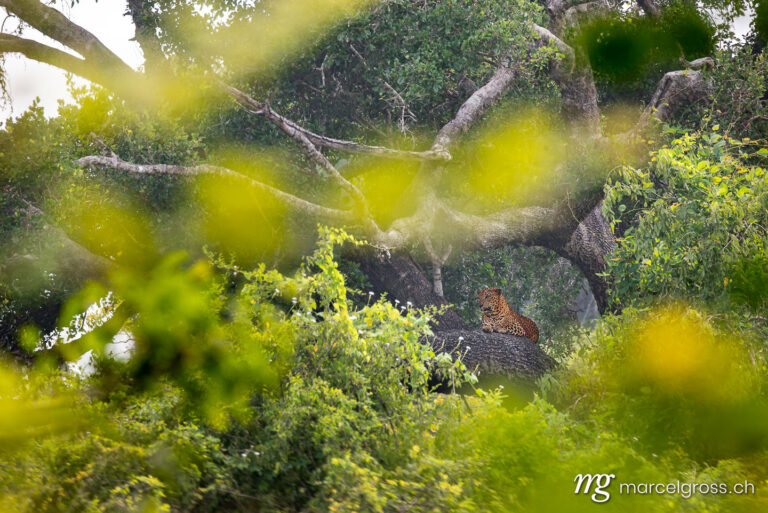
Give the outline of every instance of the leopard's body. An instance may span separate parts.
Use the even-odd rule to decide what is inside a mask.
[[[482,330],[486,332],[493,332],[504,333],[528,338],[537,344],[539,336],[538,328],[534,321],[515,312],[506,301],[499,288],[488,287],[478,292],[478,299],[482,313]]]

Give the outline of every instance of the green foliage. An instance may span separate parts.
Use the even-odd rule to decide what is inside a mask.
[[[331,73],[343,71],[348,76],[355,70],[376,98],[391,98],[393,93],[387,85],[396,90],[417,119],[434,118],[428,113],[447,96],[459,96],[452,103],[462,100],[459,93],[467,81],[481,84],[493,71],[493,67],[485,63],[487,59],[499,58],[513,51],[528,61],[523,69],[533,76],[542,65],[542,56],[535,53],[527,55],[523,47],[532,38],[526,22],[540,19],[542,11],[536,4],[522,0],[498,0],[483,3],[454,0],[438,2],[422,2],[415,0],[390,0],[352,21],[349,26],[334,35],[338,43],[329,47],[323,61]],[[349,51],[353,47],[362,54],[363,63]],[[440,108],[443,115],[452,115],[453,109]],[[395,115],[397,106],[393,103],[388,109]],[[448,121],[442,117],[436,121]]]
[[[543,11],[537,4],[524,0],[494,0],[490,2],[389,0],[373,3],[370,8],[333,27],[329,33],[288,63],[281,61],[278,73],[259,69],[254,78],[248,75],[246,83],[260,95],[273,97],[271,104],[280,112],[308,127],[333,136],[356,139],[364,135],[365,141],[412,149],[427,142],[425,130],[440,126],[451,118],[464,100],[490,77],[503,56],[509,55],[521,68],[513,86],[523,101],[556,96],[555,89],[546,76],[545,56],[554,53],[552,49],[532,49],[533,36],[527,24],[531,21],[542,22]],[[264,139],[275,138],[275,132],[238,114],[227,113],[235,122],[221,128],[231,139],[257,133]]]
[[[216,495],[230,486],[225,465],[225,458],[220,439],[196,425],[185,421],[179,416],[179,397],[175,391],[166,387],[155,394],[144,395],[128,409],[117,408],[109,404],[91,406],[109,420],[105,423],[89,426],[90,433],[73,437],[46,440],[33,450],[26,460],[17,460],[12,472],[3,480],[6,487],[14,478],[22,482],[27,478],[36,484],[27,496],[7,496],[3,499],[14,506],[12,511],[108,511],[164,511],[194,508],[199,511],[211,511],[217,504]]]
[[[558,405],[569,406],[574,415],[613,429],[636,442],[647,451],[677,459],[676,452],[684,454],[698,461],[710,463],[725,459],[766,453],[768,426],[765,422],[768,405],[764,392],[766,354],[761,341],[732,335],[733,322],[721,325],[717,318],[679,304],[669,304],[645,311],[626,309],[621,317],[608,317],[588,339],[584,339],[561,376],[548,383],[547,388]]]
[[[585,50],[592,68],[597,75],[615,82],[631,82],[639,80],[653,67],[676,60],[681,55],[689,60],[708,55],[714,48],[715,28],[710,20],[690,2],[678,1],[666,6],[657,20],[648,16],[638,17],[628,12],[618,16],[612,14],[594,18],[579,30],[578,40]]]
[[[517,411],[503,408],[501,389],[464,397],[430,393],[431,371],[462,381],[474,381],[460,363],[436,354],[420,341],[434,312],[397,309],[386,301],[352,307],[333,247],[355,241],[342,232],[323,229],[317,249],[293,275],[261,267],[246,272],[221,258],[185,267],[176,256],[160,264],[150,273],[116,277],[114,317],[132,317],[128,328],[136,342],[133,358],[124,364],[101,357],[97,375],[77,383],[41,366],[29,372],[32,378],[0,382],[0,419],[36,404],[41,414],[11,428],[1,422],[0,505],[4,511],[393,511],[583,511],[594,506],[588,496],[574,494],[573,476],[586,472],[613,472],[625,482],[762,482],[765,439],[763,388],[765,360],[761,353],[754,361],[738,341],[726,339],[699,312],[675,309],[605,321],[559,373],[541,382],[543,390],[562,410],[538,397]],[[689,499],[662,495],[616,497],[603,508],[615,511],[679,511]],[[737,496],[692,497],[696,510],[728,511],[743,504]],[[83,338],[95,349],[112,338],[97,330]],[[99,291],[92,289],[64,315],[81,310]],[[760,495],[748,498],[757,508],[766,500]],[[67,422],[63,412],[88,422]],[[668,422],[680,428],[670,433]]]
[[[313,498],[326,474],[325,460],[348,451],[396,461],[406,451],[402,441],[435,420],[419,413],[422,401],[427,401],[432,371],[461,381],[473,379],[459,362],[438,358],[420,339],[428,330],[428,316],[412,309],[403,313],[384,301],[351,311],[342,276],[333,257],[333,246],[351,238],[340,232],[323,231],[318,249],[292,278],[262,267],[245,273],[219,259],[218,264],[233,279],[241,273],[246,283],[230,298],[203,262],[181,269],[178,255],[161,263],[146,276],[122,271],[111,278],[118,305],[110,320],[76,341],[56,347],[58,355],[75,359],[87,348],[100,352],[126,318],[135,346],[129,362],[122,363],[102,358],[99,373],[82,391],[97,394],[92,405],[82,405],[105,419],[90,426],[91,432],[56,438],[16,461],[16,482],[10,476],[4,483],[6,500],[22,504],[31,511],[57,511],[61,508],[107,511],[138,507],[151,501],[186,510],[204,499],[204,508],[213,507],[227,480],[238,479],[239,492],[226,488],[237,496],[258,495],[266,507],[299,505]],[[23,476],[29,465],[44,473],[47,484],[25,498]],[[65,314],[81,310],[98,291],[85,291],[79,304],[72,304]],[[23,407],[18,397],[3,409]]]
[[[627,305],[678,297],[708,301],[727,301],[731,284],[745,260],[765,260],[767,196],[764,168],[749,164],[748,159],[761,160],[767,151],[750,141],[733,139],[715,132],[685,135],[656,153],[648,169],[623,168],[606,188],[605,212],[618,236],[618,247],[608,261],[608,273],[612,280],[611,295],[614,301]]]
[[[688,117],[680,122],[685,126],[697,129],[704,129],[708,126],[719,125],[724,133],[736,139],[750,139],[754,141],[765,140],[768,136],[768,118],[765,113],[768,106],[766,94],[768,90],[768,54],[753,52],[749,46],[726,48],[715,55],[718,65],[711,72],[712,91],[707,101],[701,103],[689,112]]]
[[[183,120],[174,113],[135,113],[102,91],[76,91],[77,106],[63,108],[59,119],[46,120],[36,106],[0,134],[2,237],[3,272],[35,278],[28,283],[1,281],[0,335],[15,337],[21,321],[49,327],[76,282],[65,269],[29,263],[27,256],[53,244],[54,237],[40,228],[51,219],[67,227],[80,243],[124,266],[109,273],[108,287],[92,285],[70,301],[60,316],[60,327],[107,295],[110,307],[101,326],[66,344],[62,338],[30,368],[0,367],[0,511],[587,511],[596,507],[587,496],[573,494],[573,477],[582,472],[615,473],[623,482],[754,482],[758,496],[617,496],[602,508],[617,511],[764,511],[768,418],[764,308],[767,299],[765,150],[750,141],[764,136],[765,57],[740,53],[713,72],[726,86],[712,95],[704,134],[687,135],[658,152],[647,170],[622,169],[607,187],[606,210],[621,240],[609,266],[614,300],[628,307],[622,317],[610,317],[572,343],[559,319],[582,283],[550,253],[512,249],[465,255],[446,271],[446,292],[470,323],[479,322],[474,293],[485,285],[501,285],[511,304],[539,322],[549,350],[562,358],[576,350],[555,374],[541,380],[541,395],[516,411],[503,408],[502,388],[462,397],[432,393],[433,376],[471,385],[476,379],[462,364],[422,343],[434,313],[356,298],[345,275],[365,291],[364,277],[350,264],[343,275],[333,249],[355,241],[342,232],[323,229],[316,251],[291,270],[244,266],[243,261],[267,261],[270,229],[282,245],[292,223],[253,227],[270,205],[236,187],[189,186],[184,181],[87,172],[69,164],[79,156],[109,151],[136,163],[218,163],[306,197],[342,201],[297,175],[302,156],[278,166],[285,153],[242,150],[240,141],[274,144],[276,132],[226,108]],[[522,100],[554,98],[551,81],[543,79],[543,57],[554,50],[532,51],[528,21],[540,21],[543,9],[526,1],[388,0],[334,27],[300,51],[240,79],[283,113],[332,136],[356,135],[383,127],[401,133],[396,145],[414,147],[422,135],[408,132],[416,121],[427,127],[441,124],[507,53],[523,68],[514,86]],[[521,183],[553,183],[552,175],[533,175],[561,146],[548,112],[540,123],[516,123],[509,132],[493,130],[496,121],[518,107],[508,104],[460,153],[473,163],[450,175],[478,210],[496,208],[497,201],[541,200]],[[711,25],[686,4],[651,28],[645,20],[620,20],[593,27],[590,56],[601,80],[647,80],[682,50],[689,59],[711,49]],[[149,13],[176,67],[205,65],[222,47],[215,44],[251,17],[267,18],[281,2],[160,0]],[[408,212],[404,178],[415,170],[357,163],[341,169],[374,199],[372,207],[382,224]],[[212,262],[173,254],[196,229],[211,230]],[[79,381],[57,370],[58,358],[73,361],[89,348],[97,355],[97,374]],[[110,359],[107,344],[124,328],[135,343],[128,362]],[[184,33],[191,27],[208,33],[213,44],[202,59]],[[208,194],[202,206],[213,228],[185,209],[193,193]],[[39,331],[31,324],[21,330],[24,349],[39,345]],[[706,304],[706,309],[665,304],[671,298]],[[513,166],[525,173],[497,176]],[[241,60],[223,71],[240,71]],[[568,154],[576,168],[581,157]]]
[[[185,207],[185,188],[179,180],[151,177],[130,177],[117,172],[96,173],[86,172],[71,163],[83,155],[98,154],[108,148],[127,160],[146,163],[158,159],[171,163],[190,163],[202,149],[201,141],[188,133],[178,120],[172,121],[162,112],[138,114],[101,90],[73,90],[79,105],[62,107],[60,118],[46,119],[41,108],[36,105],[15,120],[9,120],[0,135],[0,238],[0,272],[3,278],[0,287],[0,336],[3,345],[12,347],[16,331],[25,323],[33,323],[46,331],[54,326],[58,308],[82,283],[87,270],[81,265],[73,265],[61,256],[74,251],[51,224],[67,228],[77,242],[99,254],[121,261],[121,257],[133,256],[133,264],[154,254],[153,241],[176,248],[183,247],[190,228],[182,229],[172,215]],[[141,214],[152,213],[150,222]]]

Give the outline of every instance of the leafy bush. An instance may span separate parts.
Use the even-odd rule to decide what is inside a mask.
[[[115,278],[115,319],[123,308],[132,313],[129,328],[136,341],[135,358],[123,364],[102,357],[98,375],[78,382],[40,364],[26,379],[8,367],[0,381],[0,418],[14,418],[12,424],[0,423],[0,508],[6,511],[377,511],[581,511],[594,506],[587,496],[573,493],[573,477],[584,472],[614,473],[626,482],[722,481],[764,480],[765,439],[762,356],[755,367],[746,348],[724,337],[698,312],[681,308],[607,319],[559,373],[543,381],[543,390],[561,409],[539,397],[516,411],[503,408],[502,388],[465,397],[430,393],[429,376],[435,370],[472,382],[462,364],[436,354],[421,342],[434,312],[396,308],[385,301],[352,307],[332,247],[352,239],[339,231],[322,230],[319,248],[290,277],[262,266],[246,272],[218,257],[210,264],[182,265],[177,257],[161,264],[151,274]],[[742,503],[737,497],[691,498],[650,495],[615,498],[603,507],[617,511],[727,510]],[[85,346],[97,349],[112,338],[97,334],[85,339]],[[760,495],[747,499],[758,508],[765,499]],[[21,411],[41,412],[19,421]],[[668,422],[680,428],[670,433]]]
[[[608,261],[608,273],[612,281],[610,293],[613,301],[626,305],[637,305],[673,298],[728,303],[733,282],[737,279],[744,261],[752,259],[765,260],[768,191],[764,168],[750,164],[750,160],[766,158],[768,150],[756,147],[751,141],[732,139],[716,132],[687,134],[656,152],[648,169],[622,168],[606,187],[605,213],[618,236],[618,247]]]
[[[718,64],[711,72],[711,81],[713,88],[708,98],[689,111],[684,122],[686,126],[698,128],[702,125],[719,125],[725,134],[738,139],[762,140],[768,136],[768,118],[765,113],[768,106],[766,94],[768,90],[768,55],[764,52],[753,52],[749,45],[726,47],[715,55]]]

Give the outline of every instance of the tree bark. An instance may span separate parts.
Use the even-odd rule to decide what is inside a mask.
[[[481,383],[490,378],[499,377],[523,384],[529,384],[556,367],[558,363],[543,351],[539,346],[526,338],[497,333],[487,333],[477,330],[452,329],[438,332],[434,336],[429,338],[429,342],[435,352],[448,352],[454,356],[461,355],[464,363],[469,370],[476,370]]]
[[[399,306],[408,307],[408,301],[413,307],[422,308],[430,305],[443,306],[448,304],[445,299],[434,293],[433,288],[424,271],[408,252],[402,250],[393,252],[377,250],[370,250],[356,256],[363,272],[368,276],[377,298],[384,294],[392,301],[399,300]],[[448,310],[442,315],[438,316],[434,325],[435,330],[468,329],[467,325],[454,310]]]
[[[135,35],[134,39],[140,46],[145,59],[144,66],[144,70],[149,73],[160,73],[168,76],[171,72],[169,64],[163,53],[160,41],[157,36],[157,31],[159,28],[159,21],[156,16],[152,11],[153,0],[127,0],[127,10],[126,14],[130,16],[135,26]]]
[[[581,222],[577,224],[571,232],[566,231],[558,236],[542,239],[542,245],[552,250],[578,267],[586,279],[595,298],[600,314],[604,314],[608,309],[608,283],[604,277],[598,274],[605,272],[606,258],[616,246],[615,238],[606,219],[602,213],[602,201],[600,201]]]

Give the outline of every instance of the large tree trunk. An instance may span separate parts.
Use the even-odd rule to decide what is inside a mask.
[[[604,314],[608,308],[608,283],[605,277],[598,275],[605,271],[606,259],[616,245],[615,238],[606,219],[602,213],[602,202],[599,202],[593,209],[571,233],[564,236],[548,238],[543,241],[543,245],[551,249],[578,267],[586,278],[596,302],[600,313]]]
[[[420,308],[431,305],[440,306],[448,304],[445,299],[435,294],[432,285],[421,267],[411,256],[408,252],[403,250],[394,252],[375,250],[370,250],[358,256],[362,271],[368,276],[377,297],[385,293],[391,301],[398,300],[401,306],[406,306],[408,301],[415,307]],[[435,330],[462,329],[468,329],[467,325],[454,310],[449,310],[437,318],[434,326]]]

